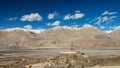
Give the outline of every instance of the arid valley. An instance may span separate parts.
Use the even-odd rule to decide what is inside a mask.
[[[20,68],[25,68],[25,65],[35,64],[43,62],[48,58],[52,58],[60,54],[60,51],[66,51],[69,49],[58,49],[55,48],[51,49],[44,49],[28,50],[20,50],[4,51],[0,51],[0,67],[3,68],[17,68],[15,67]],[[97,61],[99,61],[97,65],[94,67],[92,68],[98,68],[96,67],[104,68],[102,67],[107,68],[109,67],[103,67],[106,66],[110,66],[112,68],[113,68],[112,66],[120,66],[120,50],[81,50],[77,49],[77,51],[85,53],[85,55],[89,55],[93,56],[97,58]],[[120,68],[118,67],[113,67],[116,68]]]
[[[1,0],[0,3],[0,68],[120,68],[120,6],[120,0]]]

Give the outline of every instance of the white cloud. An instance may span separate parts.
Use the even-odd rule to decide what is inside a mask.
[[[118,16],[111,16],[110,19],[113,19],[117,17]]]
[[[64,20],[68,20],[73,18],[73,15],[72,17],[69,13],[68,15],[65,15]]]
[[[51,26],[51,23],[48,23],[45,25],[50,26]]]
[[[118,16],[114,15],[118,13],[116,12],[112,12],[106,11],[102,13],[101,16],[98,17],[92,20],[92,22],[97,22],[94,24],[101,25],[101,23],[106,23],[107,24],[111,22],[111,21],[115,21],[113,20]]]
[[[111,26],[108,28],[112,29],[116,29],[120,28],[120,26]]]
[[[81,14],[79,10],[75,11],[75,14],[73,15],[69,14],[65,15],[64,20],[77,19],[81,18],[85,16],[82,12]]]
[[[32,29],[32,26],[30,25],[25,25],[24,28],[27,29]]]
[[[78,19],[83,17],[85,15],[82,13],[77,13],[74,15],[74,19]]]
[[[110,19],[106,16],[105,15],[102,19],[102,22],[105,22],[109,20]]]
[[[58,15],[57,14],[59,13],[56,12],[48,14],[48,19],[51,20],[49,19],[53,19],[56,18],[54,17]]]
[[[55,16],[53,14],[49,14],[48,17],[48,19],[53,19]]]
[[[117,28],[115,27],[117,26],[111,26],[108,28],[113,29]]]
[[[102,16],[98,18],[95,19],[97,20],[93,20],[97,22],[95,24],[99,25],[104,22],[107,23],[111,22],[109,21],[114,21],[112,20],[118,16]]]
[[[107,27],[103,26],[100,26],[100,29],[105,29]]]
[[[17,17],[12,17],[10,18],[5,18],[5,20],[12,21],[14,21],[18,19]]]
[[[51,25],[56,26],[58,26],[60,23],[60,21],[56,21]]]
[[[106,11],[101,14],[103,15],[111,15],[119,13],[117,12],[112,12]]]
[[[49,23],[46,25],[51,26],[59,26],[60,25],[60,21],[56,21],[53,23]]]
[[[78,10],[76,10],[75,13],[80,13],[80,11]]]
[[[42,16],[37,13],[30,13],[32,14],[24,15],[21,17],[21,21],[41,21],[42,20]]]
[[[108,33],[110,33],[116,30],[120,29],[120,26],[109,26],[109,30],[105,31]]]
[[[108,28],[109,29],[104,32],[110,33],[118,29],[120,29],[120,26],[107,26],[104,28]]]

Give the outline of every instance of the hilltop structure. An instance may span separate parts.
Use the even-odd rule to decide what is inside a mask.
[[[61,54],[77,54],[77,51],[74,50],[74,46],[72,44],[70,49],[69,47],[69,50],[64,52],[65,51],[61,52],[59,53]]]
[[[78,52],[74,50],[73,45],[72,45],[70,49],[69,50],[69,51],[62,52],[61,51],[59,55],[53,58],[50,58],[46,59],[46,61],[42,63],[36,64],[34,64],[30,66],[26,66],[26,68],[82,68],[86,67],[93,66],[97,65],[97,61],[95,61],[95,57],[90,56],[86,57],[83,56],[83,53]]]

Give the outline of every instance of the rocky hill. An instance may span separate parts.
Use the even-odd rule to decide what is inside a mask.
[[[104,32],[90,25],[85,25],[82,27],[62,27],[54,28],[43,31],[42,32],[38,34],[39,33],[35,33],[31,31],[28,31],[17,29],[9,31],[4,30],[0,30],[0,48],[7,47],[11,47],[15,46],[22,47],[49,47],[53,48],[58,47],[62,48],[67,47],[67,48],[71,46],[72,45],[74,45],[79,48],[86,49],[120,49],[120,28],[113,31],[114,32],[108,33]]]

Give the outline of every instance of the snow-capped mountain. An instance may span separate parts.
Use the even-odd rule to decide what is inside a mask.
[[[42,29],[31,29],[19,28],[7,28],[9,29],[5,29],[4,31],[8,31],[8,32],[16,30],[19,30],[17,31],[22,30],[27,32],[28,31],[33,32],[38,34],[46,30]]]

